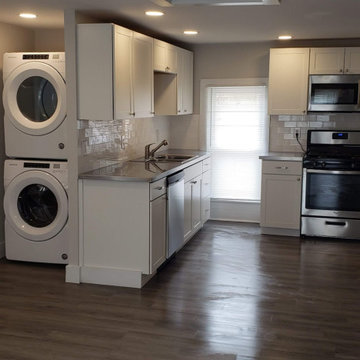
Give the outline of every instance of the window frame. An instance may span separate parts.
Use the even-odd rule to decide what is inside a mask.
[[[210,93],[209,89],[214,87],[259,86],[266,86],[268,90],[268,78],[240,78],[238,79],[204,79],[200,80],[200,110],[199,133],[199,141],[200,149],[204,151],[210,151],[211,121],[210,113],[209,94]],[[270,117],[267,110],[265,122],[265,138],[267,142],[266,147],[267,152],[269,149],[269,133]],[[214,201],[249,203],[259,202],[260,201],[215,198]]]

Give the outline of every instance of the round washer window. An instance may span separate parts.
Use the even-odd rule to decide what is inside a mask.
[[[43,122],[52,117],[56,110],[58,102],[57,92],[51,82],[40,76],[31,76],[24,80],[20,85],[17,92],[17,104],[22,114],[28,119],[34,122]]]
[[[25,222],[31,226],[38,228],[46,227],[52,223],[56,217],[58,212],[58,205],[56,197],[49,188],[41,184],[32,184],[25,187],[20,193],[18,197],[17,204],[18,210],[20,215]]]

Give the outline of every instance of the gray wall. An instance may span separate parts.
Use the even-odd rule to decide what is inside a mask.
[[[26,51],[31,51],[34,47],[34,35],[33,31],[20,27],[2,23],[0,23],[0,95],[3,91],[3,83],[2,79],[3,73],[3,55],[5,52]],[[5,158],[4,131],[4,127],[3,123],[4,117],[4,110],[2,100],[0,103],[0,198],[2,201],[4,192],[3,189],[3,166]],[[1,200],[0,211],[0,257],[2,257],[4,253],[4,216],[2,202]]]
[[[194,113],[199,114],[200,82],[201,79],[253,78],[264,77],[268,77],[269,53],[270,48],[283,47],[318,47],[347,46],[360,46],[360,39],[339,39],[335,40],[307,40],[259,42],[255,43],[218,44],[198,45],[193,47],[194,55]]]

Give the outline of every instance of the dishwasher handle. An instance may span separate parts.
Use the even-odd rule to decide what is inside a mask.
[[[176,183],[180,181],[184,178],[185,174],[186,173],[182,170],[178,172],[167,177],[167,184],[168,186],[172,184]]]

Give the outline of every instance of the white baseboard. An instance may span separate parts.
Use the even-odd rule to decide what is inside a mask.
[[[121,269],[89,266],[82,266],[80,270],[80,283],[87,283],[104,285],[123,286],[123,287],[140,288],[144,285],[143,281],[149,280],[148,275],[144,280],[140,271],[125,270]]]
[[[264,234],[269,235],[273,235],[288,236],[299,237],[300,235],[300,230],[294,229],[275,228],[267,227],[261,227],[261,233]]]
[[[80,282],[80,267],[76,265],[67,265],[65,269],[65,282],[70,283],[75,283],[79,284]]]

